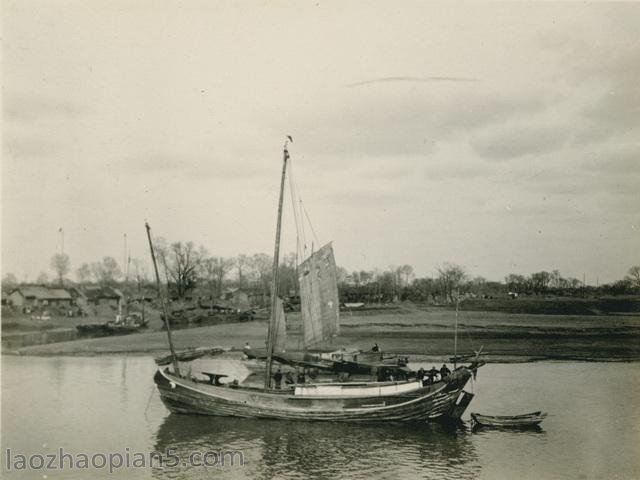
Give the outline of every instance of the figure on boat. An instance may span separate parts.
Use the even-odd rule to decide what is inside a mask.
[[[282,372],[280,368],[278,368],[278,369],[274,375],[275,387],[277,389],[281,389],[281,384],[283,376]]]

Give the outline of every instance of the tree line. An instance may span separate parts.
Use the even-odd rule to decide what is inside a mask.
[[[542,295],[575,295],[581,293],[618,295],[640,293],[640,266],[632,266],[624,278],[609,284],[587,287],[580,279],[563,277],[558,270],[536,272],[526,275],[512,273],[506,276],[503,282],[490,281],[480,276],[471,276],[463,266],[451,263],[445,263],[438,267],[435,276],[416,278],[412,265],[390,266],[386,269],[351,271],[338,266],[337,273],[340,294],[343,301],[361,302],[407,300],[441,303],[451,303],[460,297],[489,297],[509,294]],[[183,298],[195,290],[213,297],[220,297],[226,287],[237,287],[268,296],[272,277],[272,257],[264,253],[246,254],[230,257],[210,255],[206,249],[191,242],[170,242],[158,236],[154,241],[161,279],[173,298]],[[82,284],[93,284],[141,290],[150,286],[154,279],[148,261],[138,258],[127,258],[121,266],[114,257],[107,256],[99,261],[81,264],[75,271],[76,280]],[[286,296],[297,296],[297,274],[296,267],[299,262],[294,253],[283,255],[279,272],[279,291]],[[69,255],[59,253],[51,257],[52,278],[44,271],[37,278],[35,284],[62,284],[72,268]],[[10,287],[19,283],[13,274],[7,273],[2,280],[3,286]]]

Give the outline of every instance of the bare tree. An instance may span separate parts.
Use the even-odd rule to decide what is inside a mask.
[[[131,262],[133,266],[133,275],[137,283],[149,282],[149,274],[146,262],[139,258],[132,258]]]
[[[222,295],[222,288],[224,279],[229,272],[233,267],[235,263],[234,259],[219,257],[210,257],[203,260],[201,270],[214,295],[218,297]]]
[[[640,265],[639,265],[631,267],[628,271],[628,275],[627,277],[631,282],[634,288],[640,288]]]
[[[373,281],[375,276],[373,272],[369,272],[363,270],[359,272],[359,278],[360,282],[364,285],[366,285]]]
[[[544,271],[531,274],[530,279],[533,290],[536,294],[544,293],[547,289],[553,277],[551,273]]]
[[[51,259],[51,267],[55,272],[58,278],[59,283],[62,287],[64,277],[69,271],[70,267],[70,263],[69,256],[63,253],[55,254]]]
[[[81,283],[86,283],[91,281],[93,275],[92,270],[89,264],[83,263],[76,271],[76,276],[77,280]]]
[[[459,289],[462,284],[466,279],[467,275],[463,267],[455,264],[445,263],[443,266],[438,268],[439,275],[438,280],[442,288],[443,293],[452,303],[454,300],[454,292]]]
[[[481,295],[484,289],[487,282],[487,281],[484,277],[480,276],[475,277],[469,281],[468,285],[470,289],[473,293],[477,295]]]
[[[183,298],[187,291],[195,286],[197,279],[198,271],[203,261],[206,256],[206,252],[203,247],[196,248],[193,242],[176,242],[171,244],[166,252],[162,254],[162,261],[175,286],[178,298]]]
[[[400,280],[400,285],[404,287],[409,285],[414,275],[413,269],[411,265],[406,264],[397,268],[397,272]]]
[[[252,269],[255,273],[259,288],[261,289],[263,297],[263,303],[266,304],[266,300],[269,289],[269,284],[271,280],[272,259],[269,255],[262,253],[251,255],[250,262]]]
[[[170,278],[168,264],[168,258],[169,246],[166,240],[162,237],[155,237],[153,240],[155,252],[159,270],[163,272],[165,279],[167,287],[168,288],[170,282]]]
[[[41,285],[45,285],[49,284],[49,276],[44,272],[40,272],[40,273],[36,279],[36,284]]]
[[[510,291],[522,293],[526,288],[526,279],[523,275],[515,274],[510,274],[505,277],[505,283]]]
[[[294,293],[298,290],[297,267],[296,263],[297,257],[293,251],[284,255],[281,261],[278,274],[279,284],[279,294],[286,296]]]
[[[2,279],[2,287],[4,287],[10,290],[11,289],[15,288],[18,284],[18,282],[17,278],[14,274],[9,272],[9,273],[5,274],[3,278]]]
[[[107,256],[103,258],[102,262],[94,262],[89,267],[95,280],[103,286],[113,286],[116,282],[122,275],[120,268],[116,260],[112,257]]]
[[[245,254],[241,254],[236,257],[235,263],[238,273],[238,285],[241,289],[246,286],[246,281],[248,276],[247,272],[250,267],[250,261],[249,257]]]
[[[141,294],[142,286],[145,283],[149,281],[149,277],[148,272],[147,265],[142,259],[136,258],[132,258],[131,262],[133,266],[133,273],[137,288],[137,291],[139,295]]]

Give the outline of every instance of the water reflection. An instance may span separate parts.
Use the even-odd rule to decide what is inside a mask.
[[[542,436],[546,434],[545,430],[539,425],[516,427],[489,427],[476,425],[476,426],[471,427],[471,432],[476,435],[490,435],[496,432],[503,434],[524,435],[540,435]]]
[[[470,437],[471,433],[465,426],[421,425],[357,425],[330,423],[291,422],[210,417],[187,416],[170,414],[157,430],[155,447],[158,452],[173,449],[180,458],[186,459],[192,451],[241,450],[245,459],[245,466],[240,468],[219,467],[211,468],[182,466],[174,469],[154,469],[155,478],[192,478],[217,476],[236,478],[303,478],[314,477],[387,478],[393,476],[412,478],[477,478],[480,464]]]
[[[160,400],[152,380],[155,368],[152,358],[134,357],[2,357],[2,446],[24,454],[53,453],[59,446],[70,452],[149,452],[173,447],[186,458],[191,451],[242,450],[246,462],[244,466],[208,468],[183,466],[173,469],[135,468],[113,475],[97,470],[62,470],[10,472],[10,478],[76,479],[95,478],[181,479],[228,478],[233,480],[279,478],[283,479],[345,477],[378,480],[400,478],[527,479],[640,478],[640,459],[637,447],[640,436],[640,364],[543,362],[535,364],[488,365],[483,368],[480,387],[469,410],[490,415],[509,415],[540,410],[550,413],[538,430],[453,429],[436,425],[411,426],[399,425],[361,426],[357,425],[244,420],[227,418],[170,415]]]
[[[120,379],[120,383],[119,387],[120,393],[120,399],[121,403],[125,404],[128,400],[128,393],[127,368],[128,360],[126,357],[121,360]]]

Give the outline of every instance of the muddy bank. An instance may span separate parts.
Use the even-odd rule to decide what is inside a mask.
[[[640,316],[570,316],[522,315],[488,312],[460,312],[458,319],[458,353],[471,353],[482,346],[488,361],[574,360],[597,361],[640,361]],[[446,359],[453,354],[455,313],[441,310],[407,312],[403,314],[357,315],[343,315],[341,322],[341,334],[330,343],[320,346],[327,349],[345,347],[367,350],[377,342],[386,353],[409,355],[413,359]],[[166,335],[162,330],[122,336],[85,339],[12,349],[3,349],[3,353],[26,355],[156,355],[167,351]],[[255,348],[263,348],[267,325],[265,321],[242,322],[174,331],[174,340],[177,350],[196,346],[224,345],[240,348],[248,341]],[[289,317],[287,350],[302,350],[299,317],[295,314]]]

